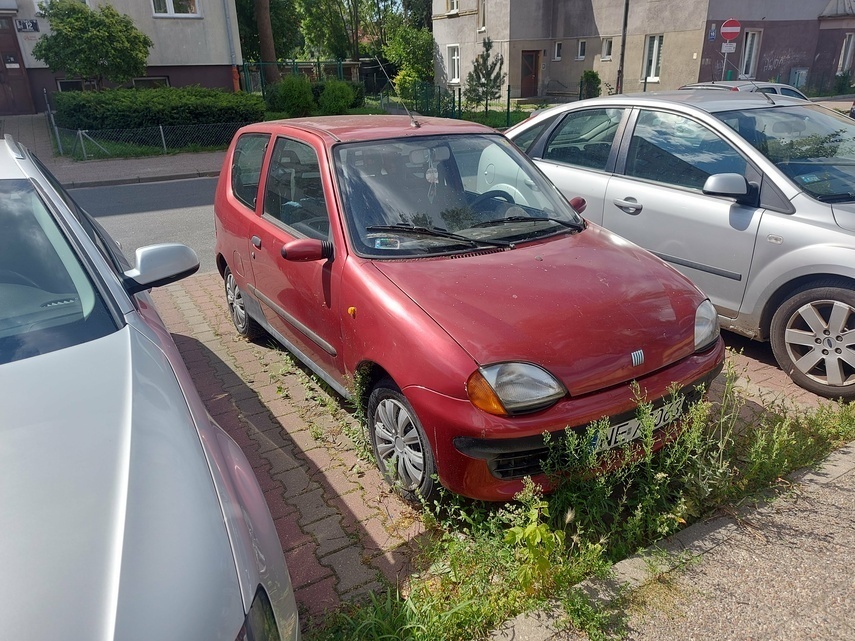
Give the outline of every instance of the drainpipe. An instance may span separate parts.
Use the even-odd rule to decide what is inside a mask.
[[[627,32],[629,0],[624,0],[624,8],[621,38],[621,48],[619,60],[619,65],[617,73],[616,92],[618,94],[623,94],[624,69],[625,51]]]
[[[233,37],[230,12],[229,7],[231,0],[222,0],[226,28],[227,38],[229,46],[229,53],[232,70],[233,90],[236,91],[240,90],[239,76],[237,68],[236,55]]]

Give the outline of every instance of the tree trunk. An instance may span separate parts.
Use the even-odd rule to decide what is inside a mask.
[[[277,64],[277,58],[270,14],[270,4],[269,0],[254,0],[254,10],[258,31],[260,55],[264,79],[267,84],[273,84],[281,79]]]

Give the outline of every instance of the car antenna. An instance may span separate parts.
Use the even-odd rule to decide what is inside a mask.
[[[414,128],[419,128],[420,124],[416,120],[397,91],[397,89],[386,71],[385,66],[380,61],[376,53],[374,57],[386,78],[389,85],[391,85],[393,93],[410,118],[410,125]]]
[[[753,85],[755,89],[754,93],[759,93],[763,95],[767,102],[773,105],[777,105],[767,92],[762,91],[753,78],[745,78],[746,81]],[[739,69],[734,63],[730,62],[730,65],[739,73]],[[725,64],[727,64],[727,58],[724,59]]]

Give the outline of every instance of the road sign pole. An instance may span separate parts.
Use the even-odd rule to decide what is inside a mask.
[[[725,81],[725,77],[727,68],[727,62],[728,54],[726,51],[724,54],[724,62],[723,66],[722,73],[721,81]]]

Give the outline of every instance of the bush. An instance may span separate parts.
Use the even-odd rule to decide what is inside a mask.
[[[268,87],[266,99],[267,105],[270,111],[286,113],[290,117],[302,117],[310,115],[315,107],[315,101],[312,86],[309,80],[303,75],[287,75],[279,82]]]
[[[244,123],[262,121],[264,114],[264,102],[260,97],[242,92],[235,93],[195,86],[182,88],[167,87],[143,90],[127,89],[114,89],[99,91],[71,92],[58,92],[53,95],[56,108],[56,122],[59,127],[71,129],[130,129],[166,125],[183,125],[225,123]]]
[[[332,80],[327,82],[324,90],[319,99],[319,105],[323,114],[328,115],[344,114],[351,105],[354,99],[353,91],[347,82]]]
[[[601,80],[599,74],[595,71],[587,70],[583,72],[581,81],[582,87],[582,98],[589,98],[598,97],[601,92]]]

